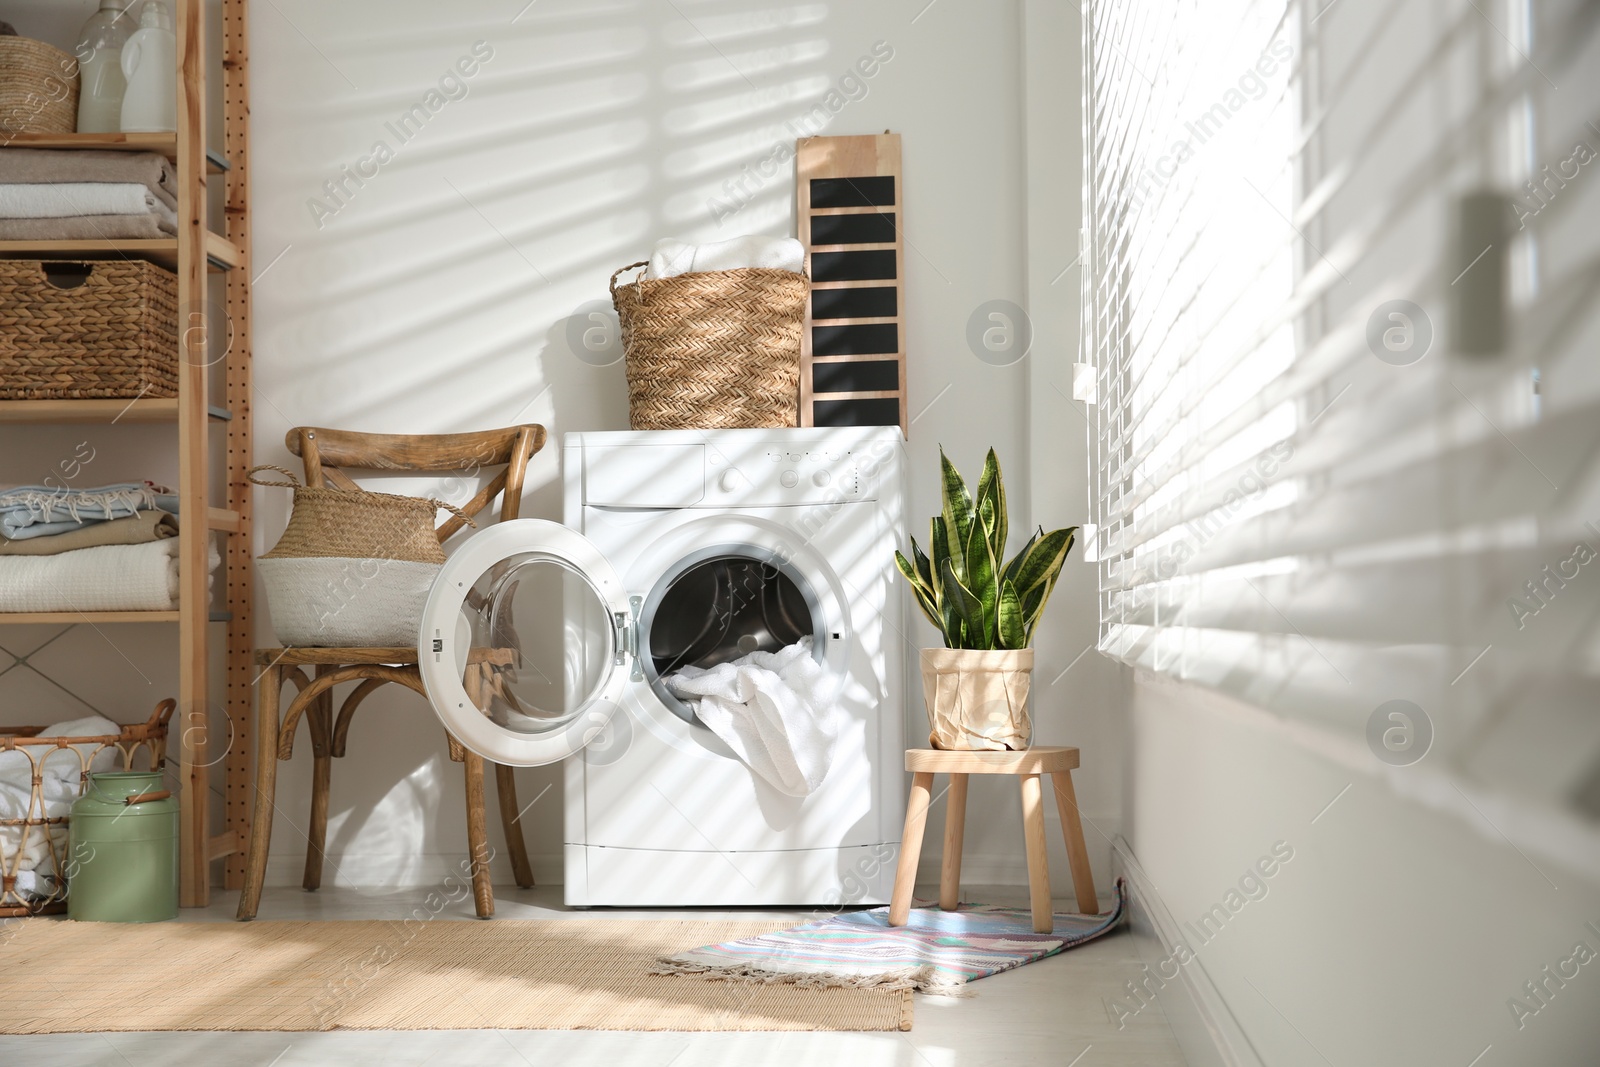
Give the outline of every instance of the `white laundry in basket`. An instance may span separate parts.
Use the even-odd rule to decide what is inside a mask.
[[[758,651],[708,669],[686,666],[661,679],[674,694],[692,704],[700,721],[729,746],[756,773],[787,795],[807,796],[820,786],[829,770],[840,727],[837,704],[838,682],[812,656],[812,641],[810,637],[772,653]]]

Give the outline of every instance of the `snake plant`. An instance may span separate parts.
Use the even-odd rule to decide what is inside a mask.
[[[921,610],[942,634],[947,648],[981,650],[1027,648],[1075,538],[1077,526],[1045,532],[1041,526],[1011,560],[1002,564],[1008,533],[1007,507],[1002,476],[995,452],[990,448],[974,496],[941,447],[942,513],[930,519],[930,556],[911,538],[912,559],[896,550],[896,565],[910,584]]]

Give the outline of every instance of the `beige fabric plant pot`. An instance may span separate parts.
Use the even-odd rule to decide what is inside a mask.
[[[979,650],[922,648],[920,663],[926,706],[931,726],[930,742],[935,748],[951,750],[1021,750],[1030,746],[1031,724],[1028,705],[1035,652],[1031,648],[1016,650]]]

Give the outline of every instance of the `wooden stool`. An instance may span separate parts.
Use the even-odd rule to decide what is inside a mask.
[[[1033,929],[1040,934],[1052,931],[1053,921],[1040,776],[1050,774],[1063,831],[1078,908],[1084,914],[1099,913],[1071,773],[1079,764],[1079,750],[1074,747],[1035,747],[1020,751],[987,751],[908,749],[904,766],[914,773],[889,915],[890,926],[904,926],[908,919],[934,774],[949,773],[950,783],[939,899],[940,908],[954,911],[958,902],[968,774],[1006,774],[1020,776]]]

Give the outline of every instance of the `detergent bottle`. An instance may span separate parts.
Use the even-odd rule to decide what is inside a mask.
[[[133,0],[101,0],[98,10],[84,25],[75,50],[82,75],[76,128],[78,132],[118,132],[126,83],[121,64],[122,49],[135,30],[135,18],[128,12]]]
[[[140,28],[129,38],[121,53],[121,68],[127,83],[121,109],[121,131],[126,132],[171,132],[176,130],[176,43],[173,14],[166,0],[146,0],[139,21]]]

